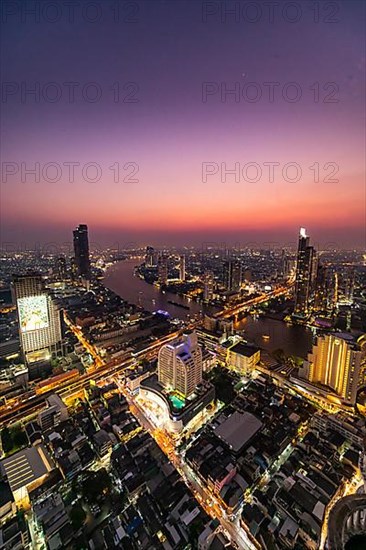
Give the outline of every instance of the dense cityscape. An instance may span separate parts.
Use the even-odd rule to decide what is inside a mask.
[[[0,550],[366,550],[366,115],[365,90],[366,1],[360,0],[0,0]]]
[[[351,537],[363,532],[366,476],[365,446],[366,376],[366,256],[359,251],[315,250],[304,227],[299,232],[297,249],[215,249],[213,244],[204,248],[155,249],[151,246],[122,250],[90,251],[87,225],[80,224],[73,232],[72,254],[38,250],[1,253],[1,407],[1,548],[150,548],[339,549]],[[110,288],[123,276],[125,286],[138,281],[134,303]],[[301,353],[291,351],[290,333],[299,344],[303,340]],[[285,338],[277,336],[276,326],[285,331]]]

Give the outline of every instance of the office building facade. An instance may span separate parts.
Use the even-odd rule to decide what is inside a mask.
[[[84,279],[90,279],[90,275],[91,271],[90,267],[89,246],[88,231],[88,227],[84,224],[80,224],[73,232],[73,238],[75,261],[78,273],[79,276]]]
[[[236,292],[240,290],[242,279],[242,271],[241,262],[234,260],[230,260],[225,262],[223,267],[224,271],[223,275],[224,283],[226,290]]]
[[[61,326],[60,311],[44,287],[43,281],[41,276],[37,274],[31,274],[27,275],[13,277],[12,288],[13,300],[17,309],[19,325],[19,332],[21,347],[24,355],[28,357],[28,354],[42,350],[47,350],[51,353],[57,349],[62,339]]]

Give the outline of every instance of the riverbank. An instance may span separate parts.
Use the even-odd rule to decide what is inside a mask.
[[[136,260],[124,260],[113,265],[106,271],[103,281],[104,285],[109,288],[122,298],[129,302],[140,306],[149,311],[163,310],[168,312],[171,317],[185,320],[202,312],[202,308],[200,304],[184,297],[167,291],[161,292],[157,286],[148,283],[135,272],[135,268],[138,263]],[[169,303],[174,301],[175,304]]]
[[[185,298],[168,292],[163,293],[155,286],[147,283],[135,274],[135,266],[139,263],[135,260],[125,260],[115,264],[106,271],[103,283],[118,295],[129,302],[139,305],[149,311],[163,310],[168,312],[173,317],[185,320],[206,311],[201,304],[194,301],[189,301]],[[235,325],[236,330],[242,331],[244,337],[258,346],[269,352],[279,349],[283,350],[286,355],[294,355],[305,359],[312,346],[314,332],[306,326],[290,325],[281,320],[270,317],[261,317],[257,319],[249,315]]]

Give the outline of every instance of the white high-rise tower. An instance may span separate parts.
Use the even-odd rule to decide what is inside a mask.
[[[167,389],[172,389],[177,391],[185,397],[189,397],[194,392],[196,387],[202,380],[202,354],[197,340],[197,336],[195,332],[184,333],[183,337],[178,339],[163,346],[159,351],[158,364],[158,378],[160,383]]]

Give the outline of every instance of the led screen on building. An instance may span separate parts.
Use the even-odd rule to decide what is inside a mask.
[[[18,309],[21,332],[27,332],[47,328],[49,324],[48,316],[47,299],[46,295],[40,295],[36,296],[32,296],[18,299]]]

